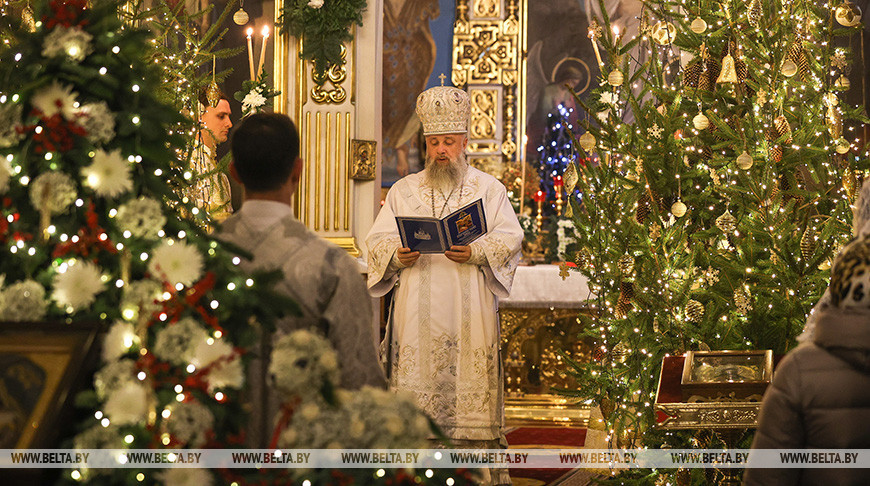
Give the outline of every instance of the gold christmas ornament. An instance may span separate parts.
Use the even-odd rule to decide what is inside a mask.
[[[826,113],[826,126],[833,140],[834,139],[840,139],[842,136],[843,122],[841,113],[839,107],[835,106],[829,106]]]
[[[650,212],[651,201],[646,191],[644,191],[638,199],[635,213],[635,217],[636,221],[640,224],[644,224],[646,217]]]
[[[786,59],[783,63],[781,67],[781,73],[785,76],[790,78],[796,74],[798,70],[798,67],[796,63],[790,59]]]
[[[592,151],[595,147],[597,141],[595,137],[590,132],[586,132],[580,136],[578,141],[582,149],[586,152]]]
[[[797,69],[794,72],[801,72],[801,77],[806,81],[808,76],[810,73],[810,67],[802,39],[799,37],[795,39],[790,48],[787,59],[795,63]],[[782,66],[784,76],[790,76],[784,71],[784,67],[787,61]]]
[[[589,261],[589,256],[587,252],[583,247],[577,253],[575,257],[575,261],[579,268],[585,268]]]
[[[36,24],[34,12],[32,8],[28,2],[22,11],[22,22],[28,32],[32,33],[36,31]]]
[[[750,25],[754,28],[758,28],[763,12],[760,0],[752,0],[747,8],[747,14]]]
[[[736,83],[738,80],[734,59],[730,53],[723,58],[721,71],[716,81],[718,83]]]
[[[751,311],[753,307],[751,301],[751,294],[745,284],[739,286],[734,290],[733,297],[736,310],[740,313],[744,315]]]
[[[708,118],[701,111],[692,120],[694,127],[698,130],[703,130],[709,127],[710,123]]]
[[[835,8],[834,15],[835,18],[838,23],[846,27],[853,27],[861,23],[862,13],[858,6],[847,1],[841,4]]]
[[[706,22],[700,17],[696,17],[692,22],[690,28],[694,33],[698,34],[702,34],[706,31],[708,26]]]
[[[621,318],[626,316],[632,307],[631,301],[634,296],[634,290],[633,283],[629,281],[622,281],[620,287],[620,294],[618,298],[616,309],[616,315]]]
[[[622,85],[624,80],[624,75],[617,69],[613,69],[609,74],[607,79],[608,83],[612,86],[617,87]]]
[[[630,254],[626,253],[618,260],[618,267],[623,275],[627,275],[632,273],[635,260]]]
[[[573,193],[577,183],[579,182],[579,177],[575,166],[573,162],[569,162],[567,167],[563,175],[563,180],[567,194],[571,194]],[[570,204],[568,207],[570,208]]]
[[[838,98],[836,94],[836,93],[831,92],[824,95],[823,98],[825,105],[830,107],[833,106],[838,106],[839,102]]]
[[[749,153],[745,150],[736,158],[736,164],[740,169],[745,170],[750,169],[753,165],[753,160],[752,156],[748,154]]]
[[[785,143],[791,143],[792,141],[791,129],[786,117],[784,115],[780,115],[774,119],[774,124],[779,137],[785,136]]]
[[[687,302],[685,309],[685,314],[688,321],[696,323],[700,322],[705,312],[705,308],[703,304],[696,300],[692,299]]]
[[[685,215],[687,211],[687,207],[681,200],[677,200],[671,207],[671,211],[674,216],[679,218]]]
[[[216,108],[221,99],[220,97],[221,93],[219,88],[216,82],[215,75],[216,56],[213,56],[213,70],[211,83],[207,86],[206,91],[206,98],[209,104],[212,108]]]
[[[817,247],[817,234],[813,227],[807,227],[801,238],[800,243],[801,255],[804,260],[809,260],[813,255]]]
[[[715,223],[718,228],[723,232],[727,234],[733,233],[736,229],[737,225],[736,218],[726,209],[724,213],[717,218]]]
[[[243,25],[247,24],[249,20],[249,16],[247,12],[241,7],[233,14],[233,21],[238,25]]]
[[[839,138],[839,139],[835,141],[835,151],[840,154],[848,153],[850,149],[850,143],[843,138]]]
[[[847,76],[841,75],[836,81],[834,85],[835,88],[842,91],[846,91],[849,90],[851,84]]]
[[[670,22],[658,21],[653,27],[650,33],[651,38],[659,45],[667,45],[672,44],[677,34],[677,30],[674,24]]]

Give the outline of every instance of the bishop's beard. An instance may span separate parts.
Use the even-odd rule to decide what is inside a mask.
[[[434,157],[427,156],[425,163],[425,177],[429,186],[442,192],[447,193],[459,186],[465,174],[467,167],[467,162],[464,154],[459,154],[456,158],[449,158],[450,164],[436,162]]]

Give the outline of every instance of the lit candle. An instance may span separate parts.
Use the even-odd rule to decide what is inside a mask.
[[[261,50],[258,67],[256,73],[257,77],[261,73],[265,59],[266,46],[269,35],[269,30],[268,26],[264,26],[262,32],[263,39],[262,43]]]
[[[247,36],[247,45],[248,55],[250,76],[252,81],[254,81],[254,66],[252,40],[253,28],[248,28],[246,32]]]
[[[602,61],[597,43],[597,38],[600,34],[600,27],[594,17],[588,31],[588,36],[591,40],[596,59],[600,68],[604,66],[603,60]]]

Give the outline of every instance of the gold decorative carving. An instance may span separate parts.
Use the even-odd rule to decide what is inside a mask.
[[[478,156],[474,157],[469,157],[469,164],[476,168],[501,180],[501,178],[505,171],[506,164],[500,155],[483,157]]]
[[[475,89],[470,91],[471,107],[471,120],[470,133],[472,139],[494,139],[496,135],[497,124],[496,117],[498,98],[498,89]]]
[[[349,177],[355,180],[374,180],[375,176],[376,160],[376,141],[352,139],[351,148],[350,173]]]
[[[347,92],[341,85],[347,78],[348,72],[346,63],[347,47],[342,45],[341,52],[342,63],[331,65],[327,72],[326,78],[320,85],[312,76],[312,82],[315,84],[311,91],[311,99],[318,104],[342,104],[347,98]],[[331,84],[331,88],[326,88],[327,83]]]
[[[499,152],[499,148],[500,148],[498,143],[469,143],[467,150],[469,153],[478,154],[490,154]]]
[[[745,429],[757,427],[757,422],[761,404],[757,402],[707,402],[703,403],[662,403],[656,404],[656,410],[668,416],[659,426],[666,429]]]
[[[500,17],[500,0],[475,0],[473,10],[476,17]]]

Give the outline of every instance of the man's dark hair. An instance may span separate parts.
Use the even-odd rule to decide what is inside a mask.
[[[254,114],[244,119],[233,132],[231,138],[231,150],[234,163],[240,180],[247,190],[255,192],[271,191],[280,188],[291,174],[295,161],[299,155],[300,140],[295,124],[286,115],[274,113]]]

